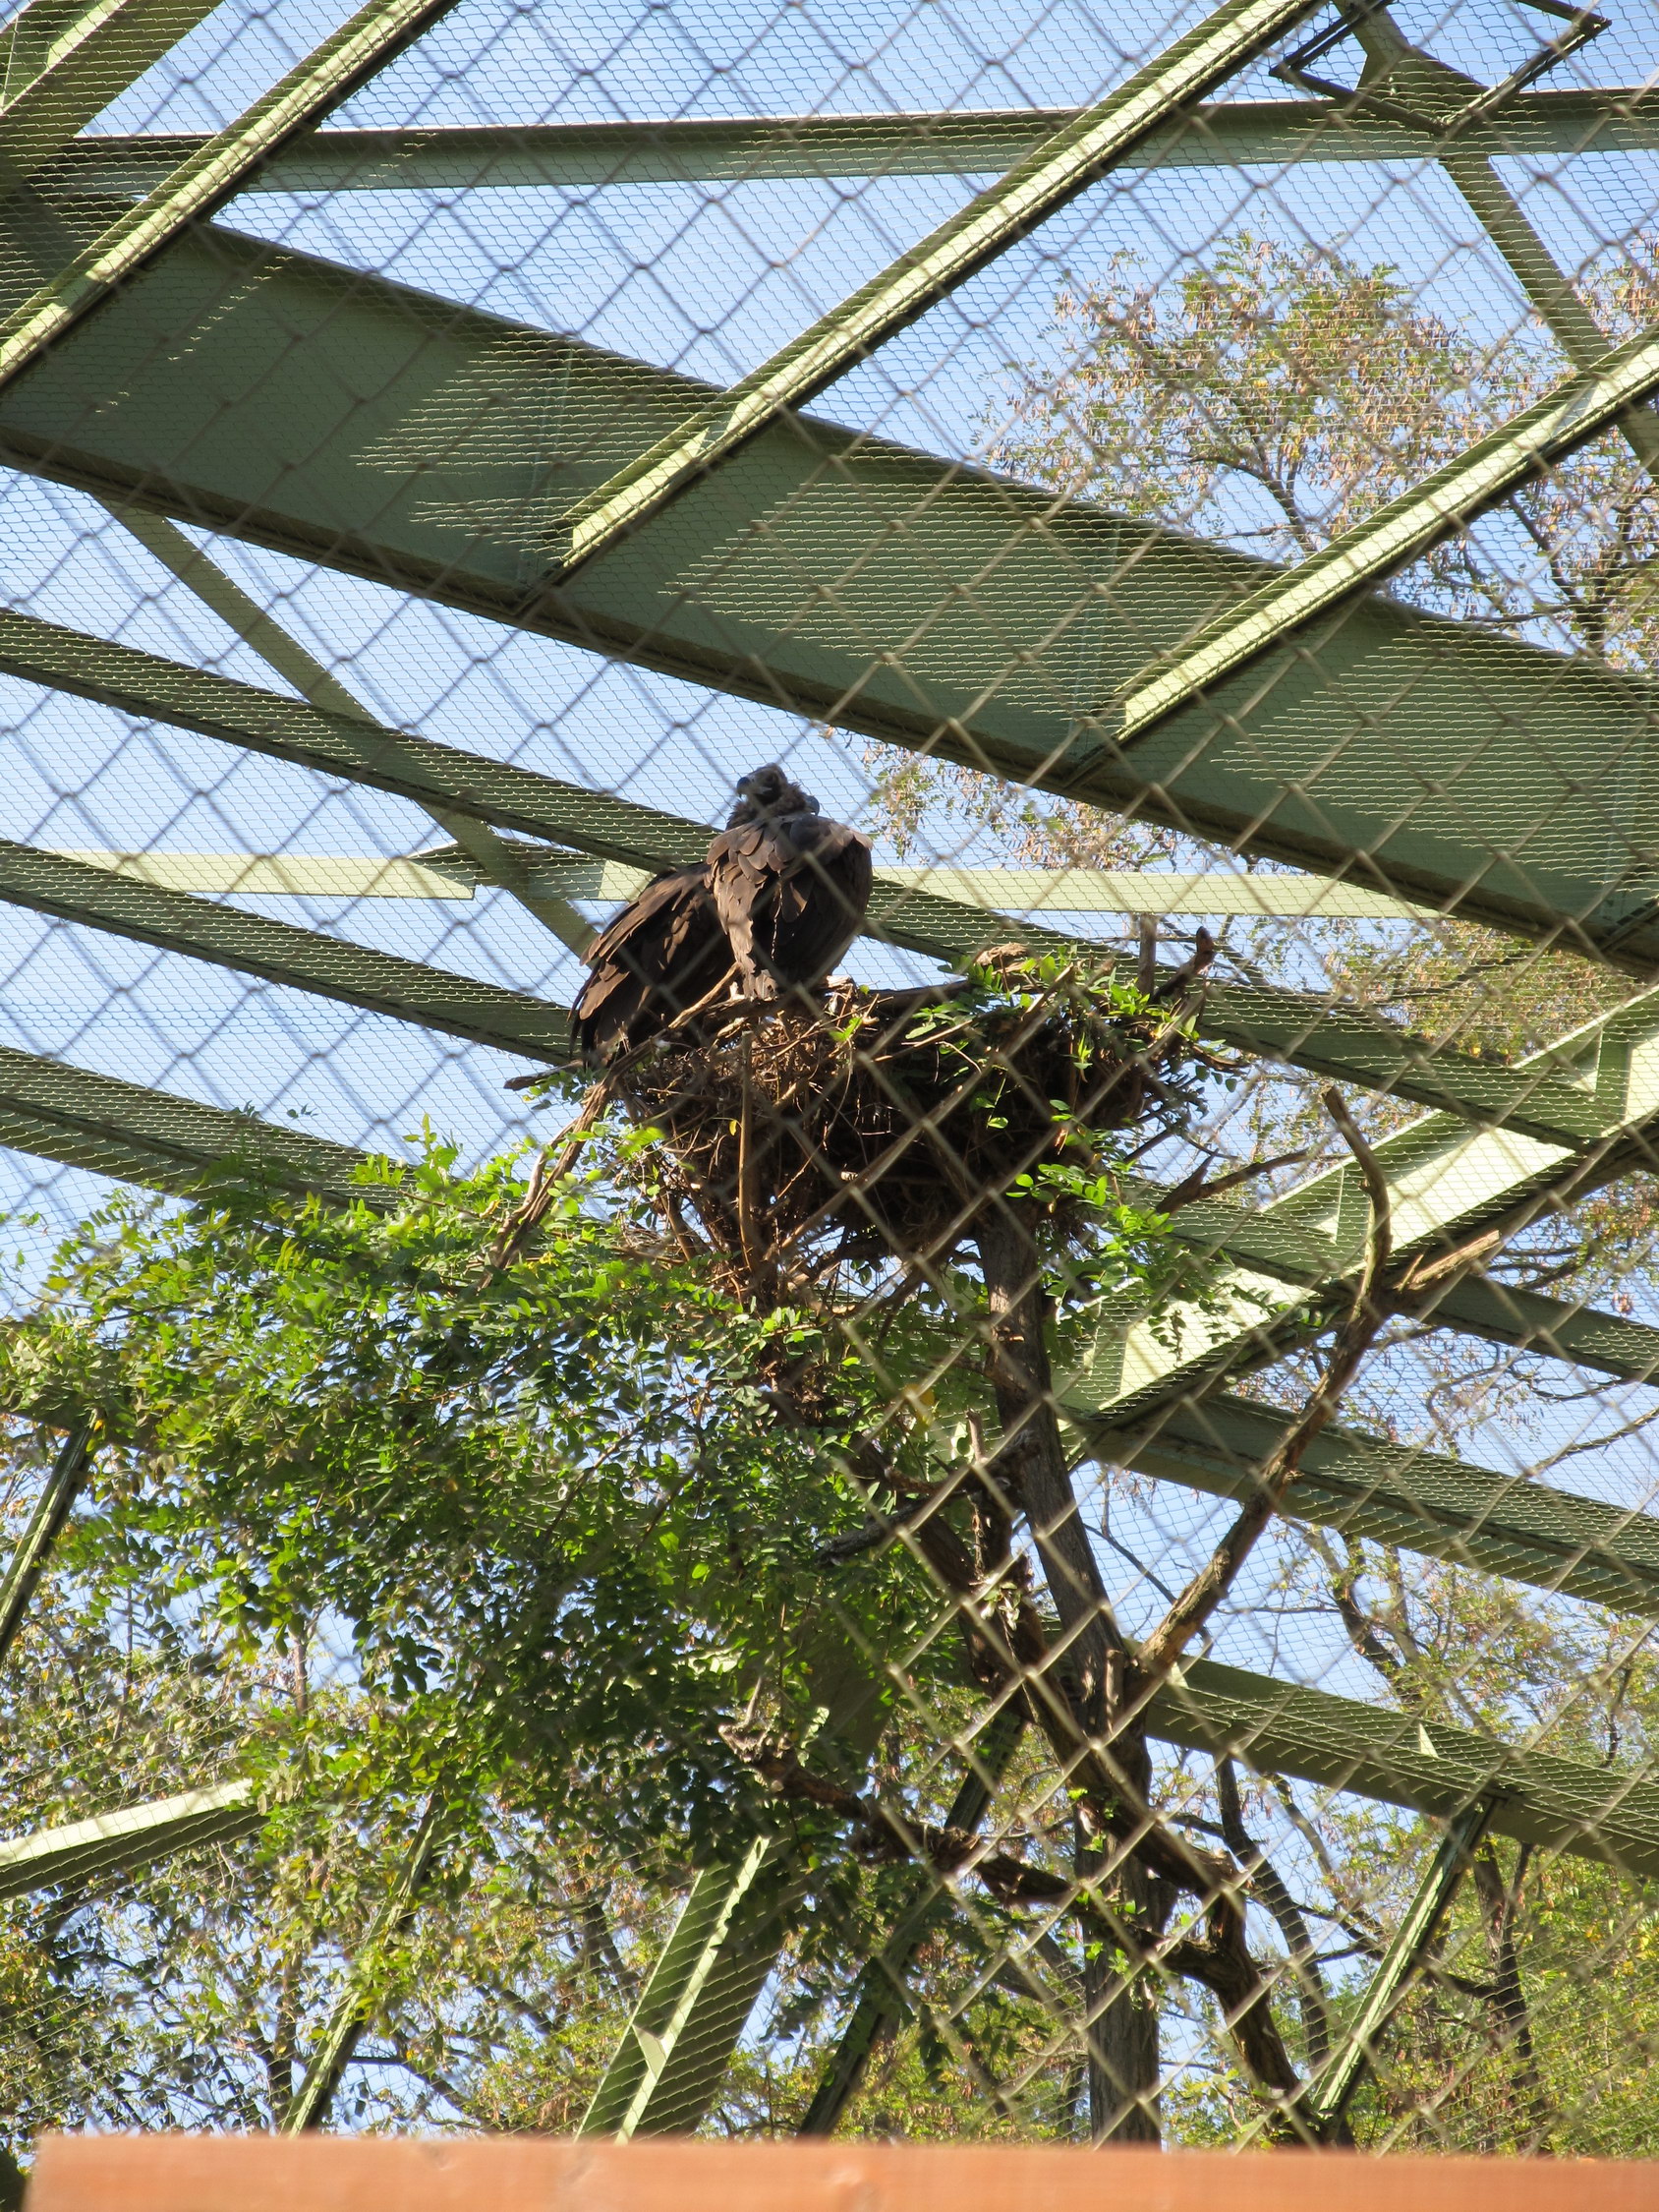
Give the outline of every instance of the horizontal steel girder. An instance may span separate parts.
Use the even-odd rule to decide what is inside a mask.
[[[1329,645],[1271,656],[1225,711],[1195,704],[1124,754],[1088,719],[1092,706],[1277,572],[1269,566],[806,420],[778,425],[560,594],[541,583],[564,503],[709,399],[707,387],[212,229],[188,236],[0,399],[0,453],[19,465],[483,612],[884,739],[942,752],[1501,927],[1581,942],[1639,971],[1659,965],[1659,925],[1642,918],[1659,867],[1639,826],[1654,812],[1653,695],[1636,680],[1371,599],[1348,612]],[[287,372],[298,348],[309,364],[303,385]]]
[[[257,1830],[264,1818],[250,1780],[233,1780],[0,1843],[0,1897],[12,1897],[48,1888],[82,1884],[111,1872],[132,1872],[197,1844],[229,1840]]]
[[[1223,0],[1223,4],[1101,101],[1070,119],[1027,157],[744,378],[647,449],[632,456],[570,508],[553,547],[552,567],[562,576],[603,553],[717,463],[723,463],[787,410],[801,407],[1111,170],[1120,155],[1246,65],[1313,11],[1319,0]]]
[[[1039,870],[907,866],[877,871],[886,890],[924,890],[994,914],[1012,928],[1012,907],[1053,914],[1229,914],[1399,918],[1416,911],[1386,896],[1357,887],[1287,875],[1070,869]],[[69,857],[177,889],[214,895],[470,900],[486,876],[462,848],[448,847],[396,857],[368,854],[300,854],[52,847]],[[647,867],[544,853],[539,850],[517,853],[531,881],[570,899],[616,905],[633,899],[652,878]]]
[[[525,994],[119,875],[23,844],[0,840],[0,900],[460,1037],[544,1062],[560,1059],[568,1049],[568,1020],[563,1010]]]
[[[708,846],[709,827],[348,717],[16,613],[0,611],[0,670],[390,791],[652,871],[697,863]],[[1422,1045],[1383,1021],[1331,1010],[1322,1000],[1292,993],[1220,985],[1207,994],[1205,1025],[1217,1037],[1316,1072],[1577,1145],[1596,1136],[1606,1124],[1591,1094],[1562,1077],[1546,1058],[1521,1071]],[[870,904],[871,932],[888,941],[957,964],[999,937],[1066,949],[1080,940],[882,875]],[[165,854],[155,871],[122,866],[122,883],[165,885]]]
[[[33,0],[0,33],[0,178],[11,185],[27,180],[210,12],[215,0]]]
[[[11,1048],[0,1048],[0,1144],[64,1164],[170,1193],[199,1191],[205,1176],[294,1193],[316,1193],[333,1199],[379,1199],[371,1155],[292,1128],[203,1104]]]
[[[115,219],[0,322],[0,385],[20,375],[123,282],[131,278],[192,224],[200,222],[230,198],[259,163],[331,111],[454,4],[454,0],[368,0],[365,6],[255,102],[236,122],[207,140],[135,206],[117,213]],[[167,23],[169,46],[180,33]]]
[[[1444,1818],[1455,1817],[1486,1794],[1495,1797],[1492,1831],[1552,1850],[1598,1859],[1638,1877],[1659,1876],[1659,1785],[1630,1771],[1509,1745],[1496,1738],[1416,1717],[1210,1661],[1187,1661],[1181,1683],[1161,1688],[1148,1705],[1148,1730],[1164,1741],[1218,1756],[1230,1753],[1259,1772],[1278,1772],[1318,1784]]]
[[[402,130],[323,130],[263,164],[243,190],[263,193],[496,189],[902,175],[1000,173],[1028,158],[1045,140],[1076,117],[1075,109],[1027,109],[843,117],[806,115],[748,121],[673,121]],[[1158,130],[1117,158],[1119,169],[1440,159],[1447,143],[1432,131],[1391,118],[1345,113],[1325,102],[1276,101],[1203,103],[1189,117]],[[1499,157],[1643,150],[1659,146],[1659,96],[1633,87],[1526,93],[1458,135],[1458,147]],[[201,146],[200,138],[154,135],[97,137],[67,145],[41,182],[44,189],[80,194],[143,194]]]
[[[1498,1474],[1443,1454],[1397,1445],[1341,1427],[1328,1427],[1308,1450],[1283,1509],[1290,1517],[1611,1607],[1626,1615],[1659,1618],[1659,1520],[1640,1510],[1626,1511],[1524,1477]],[[1154,1425],[1138,1434],[1090,1422],[1081,1430],[1093,1455],[1151,1477],[1218,1496],[1240,1498],[1252,1493],[1254,1474],[1290,1426],[1290,1417],[1251,1401],[1226,1395],[1167,1408]]]

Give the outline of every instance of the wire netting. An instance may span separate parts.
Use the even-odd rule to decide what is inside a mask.
[[[0,1180],[10,1310],[0,1341],[11,1568],[0,1590],[8,1804],[0,1849],[0,2195],[47,2127],[257,2127],[885,2135],[1648,2155],[1659,2127],[1656,1168],[1659,926],[1659,90],[1651,15],[1499,0],[1133,11],[1075,0],[667,0],[364,9],[365,60],[257,147],[252,124],[348,20],[308,0],[122,13],[34,0],[6,29],[0,284]],[[112,275],[95,262],[143,206],[149,243]],[[217,201],[185,202],[204,147],[228,163]]]

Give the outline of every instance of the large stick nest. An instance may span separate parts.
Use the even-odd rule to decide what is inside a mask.
[[[820,1003],[735,1004],[695,1030],[669,1031],[612,1075],[608,1087],[637,1119],[657,1126],[665,1141],[651,1165],[657,1196],[684,1235],[689,1214],[746,1277],[829,1245],[838,1257],[941,1261],[968,1236],[987,1205],[1009,1195],[1056,1218],[1081,1214],[1090,1180],[1126,1148],[1103,1143],[1106,1133],[1137,1131],[1150,1142],[1182,1120],[1193,1098],[1181,1069],[1203,1058],[1180,1012],[1082,969],[1007,948],[961,984],[884,992],[838,982]]]

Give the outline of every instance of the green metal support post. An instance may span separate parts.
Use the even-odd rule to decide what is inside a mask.
[[[1330,2142],[1342,2129],[1349,2102],[1374,2060],[1382,2037],[1433,1945],[1448,1912],[1472,1864],[1474,1852],[1491,1823],[1492,1805],[1482,1799],[1449,1822],[1430,1867],[1375,1973],[1357,2015],[1299,2102],[1299,2112],[1316,2137]]]
[[[427,1802],[405,1858],[349,1971],[345,1987],[312,2056],[301,2084],[279,2125],[278,2133],[293,2134],[322,2128],[343,2075],[373,2013],[374,1995],[368,1978],[388,1950],[414,1923],[421,1894],[434,1868],[441,1824],[441,1805],[435,1796]]]
[[[56,1455],[29,1522],[0,1582],[0,1665],[10,1653],[44,1567],[84,1484],[89,1466],[95,1423],[88,1418],[74,1426]]]

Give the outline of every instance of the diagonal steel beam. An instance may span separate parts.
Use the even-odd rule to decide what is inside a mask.
[[[386,1177],[371,1155],[306,1132],[114,1078],[12,1048],[0,1048],[0,1143],[56,1162],[171,1193],[195,1193],[207,1181],[231,1179],[289,1193],[314,1193],[337,1201],[383,1202]]]
[[[568,1023],[563,1010],[525,994],[101,870],[22,844],[0,840],[0,901],[149,944],[512,1053],[547,1061],[559,1060],[568,1048]]]
[[[1127,745],[1197,700],[1208,698],[1266,655],[1389,578],[1550,466],[1623,420],[1659,390],[1659,326],[1606,352],[1429,477],[1258,591],[1163,663],[1144,669],[1122,692],[1118,739]]]
[[[386,1949],[409,1931],[418,1913],[422,1894],[434,1871],[442,1808],[439,1798],[429,1799],[401,1864],[347,1973],[346,1982],[311,2057],[300,2087],[280,2121],[278,2133],[291,2134],[318,2129],[325,2125],[333,2099],[375,2008],[372,1977]]]
[[[1461,134],[1454,134],[1440,148],[1441,165],[1503,257],[1533,307],[1575,369],[1591,372],[1610,342],[1479,145],[1465,145]],[[1382,5],[1352,18],[1352,32],[1367,57],[1356,105],[1380,93],[1388,104],[1411,110],[1459,109],[1488,89],[1406,41]],[[1651,471],[1659,470],[1659,421],[1645,406],[1622,416],[1618,427],[1640,462]],[[1428,111],[1423,120],[1433,131],[1437,114]]]
[[[1473,1862],[1473,1854],[1490,1825],[1492,1806],[1483,1799],[1449,1822],[1427,1871],[1339,2044],[1297,2101],[1303,2113],[1327,2140],[1337,2129],[1367,2068],[1373,2064],[1378,2044],[1424,1960]]]
[[[1231,1754],[1253,1767],[1444,1818],[1455,1818],[1483,1797],[1493,1799],[1492,1831],[1548,1849],[1597,1859],[1637,1877],[1659,1874],[1659,1784],[1648,1778],[1651,1769],[1613,1768],[1506,1743],[1494,1736],[1436,1722],[1206,1660],[1191,1661],[1152,1698],[1146,1710],[1149,1732],[1167,1742],[1218,1756]]]
[[[194,1845],[228,1840],[255,1832],[265,1819],[251,1781],[243,1779],[213,1785],[0,1843],[0,1899],[40,1890],[88,1881],[104,1873],[134,1871]]]
[[[134,208],[121,216],[0,323],[0,388],[15,378],[122,283],[130,280],[172,241],[229,200],[260,162],[323,118],[454,4],[452,0],[367,0],[367,5],[229,126],[191,154]]]
[[[1519,1475],[1502,1475],[1459,1459],[1332,1426],[1309,1448],[1283,1509],[1292,1518],[1607,1606],[1624,1615],[1659,1619],[1659,1519],[1643,1509],[1625,1510]],[[1257,1471],[1290,1426],[1289,1417],[1255,1401],[1221,1394],[1167,1409],[1140,1430],[1091,1421],[1076,1425],[1092,1455],[1184,1488],[1241,1499],[1254,1493]]]
[[[204,604],[217,613],[312,705],[327,713],[357,720],[372,730],[378,726],[355,696],[172,523],[139,509],[129,509],[115,518]],[[502,888],[572,951],[586,952],[595,932],[554,888],[538,883],[513,847],[471,814],[429,806],[432,820],[459,842],[482,879]]]
[[[0,31],[0,179],[12,187],[30,178],[123,91],[211,11],[213,0],[33,0]]]
[[[1577,1062],[1604,1123],[1595,1141],[1577,1146],[1498,1128],[1476,1131],[1451,1116],[1433,1114],[1380,1140],[1375,1148],[1391,1190],[1398,1262],[1389,1295],[1431,1317],[1444,1297],[1449,1320],[1457,1326],[1462,1280],[1478,1262],[1532,1221],[1570,1210],[1577,1197],[1632,1171],[1650,1171],[1659,1152],[1659,992],[1652,992],[1559,1042],[1544,1056],[1562,1071]],[[1121,1426],[1244,1368],[1268,1364],[1317,1332],[1344,1304],[1364,1237],[1365,1207],[1356,1173],[1345,1166],[1323,1172],[1251,1216],[1247,1235],[1260,1252],[1263,1239],[1284,1239],[1272,1268],[1254,1259],[1222,1267],[1202,1302],[1172,1301],[1155,1328],[1130,1310],[1103,1326],[1092,1360],[1064,1385],[1070,1404]],[[1487,1333],[1524,1342],[1525,1305],[1506,1322],[1506,1292],[1493,1285],[1494,1295],[1479,1304]],[[1221,1207],[1209,1220],[1218,1251],[1238,1217]],[[1200,1243],[1203,1224],[1191,1224],[1187,1234]],[[1631,1353],[1646,1361],[1637,1339]]]
[[[1075,109],[1018,109],[857,116],[793,115],[743,121],[711,120],[324,131],[278,153],[243,189],[256,192],[442,191],[873,176],[998,173],[1014,167],[1077,116]],[[1446,141],[1435,129],[1317,101],[1271,100],[1201,104],[1118,156],[1118,169],[1370,162],[1441,158]],[[1502,157],[1651,149],[1659,145],[1659,97],[1641,87],[1524,93],[1459,134],[1459,145]],[[42,189],[80,195],[144,193],[205,143],[197,136],[149,134],[83,139],[65,146],[41,180]]]
[[[1319,0],[1224,0],[1224,5],[1113,94],[1064,125],[1016,167],[730,389],[715,406],[690,419],[576,503],[563,519],[569,533],[559,541],[553,566],[561,580],[612,546],[786,412],[797,409],[1095,182],[1144,139],[1244,67],[1279,36],[1313,12]]]
[[[87,1476],[96,1423],[85,1417],[74,1425],[55,1456],[27,1526],[0,1580],[0,1664],[8,1658],[40,1577]]]
[[[552,594],[533,583],[546,512],[715,397],[703,386],[215,230],[187,237],[0,399],[0,454],[122,505],[146,504],[278,549],[897,744],[925,748],[1518,933],[1576,945],[1644,974],[1659,966],[1659,854],[1643,843],[1654,769],[1652,689],[1618,670],[1476,633],[1375,597],[1350,610],[1324,658],[1286,647],[1223,713],[1198,705],[1123,752],[1090,715],[1101,699],[1278,572],[1264,564],[803,418],[764,434],[655,525]],[[303,405],[287,371],[299,348],[310,366]]]

